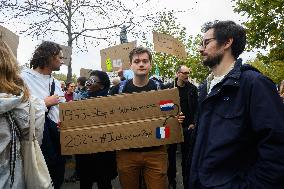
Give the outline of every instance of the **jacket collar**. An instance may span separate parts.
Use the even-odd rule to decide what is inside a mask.
[[[241,75],[242,59],[237,59],[239,60],[236,60],[234,67],[223,79],[220,83],[216,84],[216,86],[214,87],[209,95],[207,94],[207,79],[204,84],[200,87],[200,91],[202,92],[201,96],[203,96],[203,99],[208,95],[207,98],[213,96],[214,96],[219,93],[222,87],[224,86],[228,86],[239,87],[239,80]]]

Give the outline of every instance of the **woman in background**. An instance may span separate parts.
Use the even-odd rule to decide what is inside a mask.
[[[115,154],[115,152],[99,152],[101,153],[78,155],[76,155],[76,159],[78,174],[80,181],[80,189],[92,189],[93,182],[97,182],[98,189],[112,189],[111,180],[117,176]],[[85,96],[88,100],[88,98],[92,98],[100,96],[107,96],[110,86],[110,81],[108,76],[106,72],[95,70],[91,74],[86,84],[87,88],[87,93],[79,96]]]
[[[64,94],[66,102],[73,101],[74,99],[75,92],[74,94],[74,92],[76,87],[75,83],[71,82],[68,82],[66,85],[66,90]]]

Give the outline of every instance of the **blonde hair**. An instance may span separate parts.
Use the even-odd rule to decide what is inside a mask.
[[[28,90],[20,76],[19,72],[19,68],[16,59],[8,45],[3,41],[0,38],[0,84],[1,82],[0,88],[0,92],[4,93],[8,93],[19,96],[22,92],[23,94],[22,101],[27,101],[29,97],[29,93]]]

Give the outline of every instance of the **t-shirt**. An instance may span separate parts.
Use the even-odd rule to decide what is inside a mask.
[[[123,91],[121,92],[125,93],[129,93],[138,92],[146,91],[157,90],[157,86],[155,82],[153,80],[149,80],[148,84],[142,87],[138,87],[133,84],[133,80],[131,79],[132,80],[128,80],[125,86]],[[110,95],[118,94],[119,92],[119,86],[121,85],[118,85],[114,87],[113,90],[110,91]],[[163,87],[165,86],[161,85],[161,89],[165,88]]]
[[[133,83],[133,82],[132,78],[131,80],[128,80],[125,86],[123,91],[121,92],[126,93],[141,92],[146,91],[157,90],[157,86],[155,82],[153,80],[149,80],[148,84],[142,87],[135,86]],[[136,151],[140,152],[147,151],[151,151],[155,149],[159,148],[159,146],[156,146],[152,147],[137,148],[127,149],[130,151]],[[119,92],[119,85],[117,85],[110,93],[110,95],[118,94]],[[161,86],[162,90],[164,88],[162,84]]]
[[[59,81],[54,78],[50,75],[45,75],[41,74],[36,71],[30,69],[26,69],[22,71],[21,76],[28,88],[32,96],[39,98],[44,106],[45,106],[44,99],[48,96],[50,96],[51,86],[54,79],[55,85],[55,89],[54,94],[56,94],[61,97],[59,102],[65,102],[64,93],[61,88],[61,85]],[[60,106],[56,105],[50,108],[48,115],[49,118],[56,123],[60,122],[59,121],[59,107]]]
[[[222,81],[225,76],[225,75],[218,77],[216,76],[215,75],[211,81],[209,90],[208,95],[210,93],[214,86]]]

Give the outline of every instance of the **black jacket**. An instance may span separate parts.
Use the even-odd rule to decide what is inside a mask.
[[[213,88],[210,94],[207,94],[207,83],[202,84],[199,93],[199,115],[197,126],[197,135],[192,162],[189,188],[231,189],[237,188],[246,189],[283,189],[284,175],[284,107],[273,82],[251,67],[247,65],[242,65],[241,61],[237,61],[234,67],[224,79]]]
[[[188,102],[188,106],[189,112],[182,112],[188,115],[184,121],[183,127],[188,127],[190,123],[191,124],[195,124],[196,117],[197,113],[198,95],[198,90],[196,86],[189,82],[186,82],[184,87],[183,88],[187,89]],[[174,82],[171,83],[166,85],[165,88],[172,88],[175,86],[177,86],[177,77]],[[181,88],[179,87],[177,87],[179,90],[179,92]],[[180,97],[181,98],[182,98],[181,94]],[[174,83],[175,81],[175,85]]]

